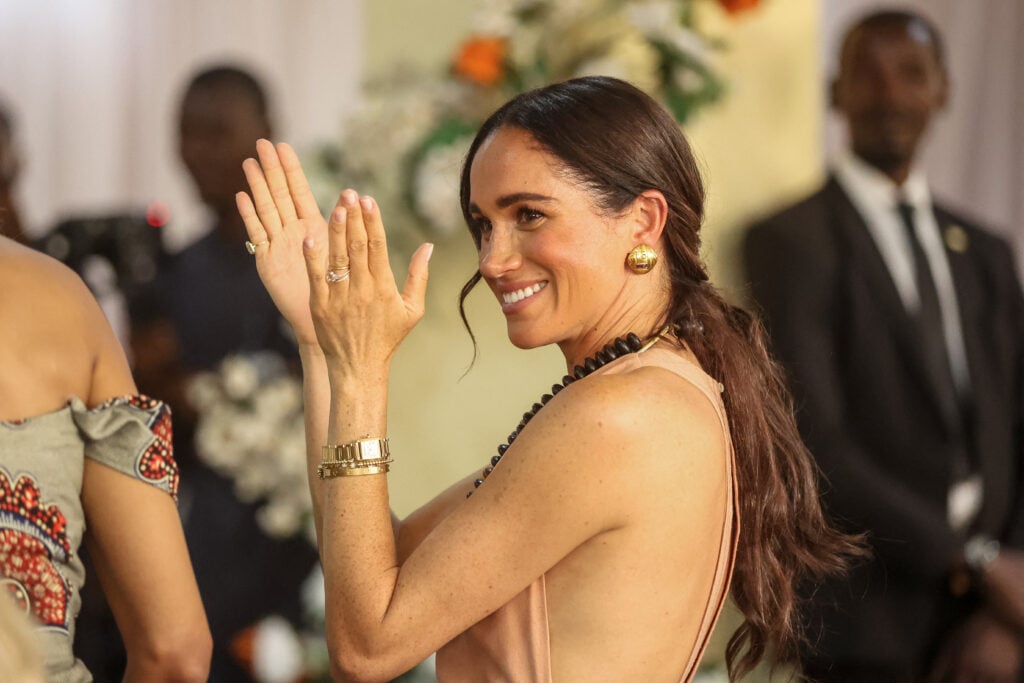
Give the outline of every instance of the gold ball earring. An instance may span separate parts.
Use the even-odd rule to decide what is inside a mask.
[[[658,256],[654,249],[645,244],[639,244],[630,251],[627,256],[627,264],[631,271],[638,274],[645,274],[651,271],[656,265],[658,260]]]

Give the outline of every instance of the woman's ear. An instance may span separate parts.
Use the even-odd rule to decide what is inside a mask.
[[[632,210],[634,221],[634,228],[631,236],[634,244],[645,244],[653,246],[660,240],[664,227],[667,221],[668,209],[667,201],[660,190],[649,189],[641,193],[634,202]]]

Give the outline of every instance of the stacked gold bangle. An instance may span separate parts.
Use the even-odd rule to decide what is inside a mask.
[[[344,476],[355,476],[387,473],[392,462],[387,438],[365,438],[339,445],[329,444],[322,447],[322,461],[317,470],[320,480]]]

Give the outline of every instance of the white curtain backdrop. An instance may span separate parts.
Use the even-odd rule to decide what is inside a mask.
[[[0,98],[13,114],[24,167],[17,194],[24,223],[31,234],[40,235],[61,217],[142,210],[154,199],[168,203],[172,213],[166,241],[173,247],[192,239],[205,222],[186,173],[177,156],[177,107],[184,86],[194,71],[214,63],[231,62],[252,70],[268,88],[277,136],[302,148],[339,135],[344,114],[354,106],[362,76],[363,51],[361,1],[347,0],[0,0]]]
[[[1020,0],[988,0],[984,2],[965,2],[961,0],[901,0],[896,6],[916,8],[935,22],[944,36],[952,87],[951,100],[944,114],[934,123],[924,157],[926,169],[936,195],[1000,233],[1014,245],[1020,273],[1024,275],[1024,115],[1024,3]],[[823,50],[828,75],[833,73],[838,43],[847,24],[881,4],[876,0],[823,0]],[[830,149],[841,143],[841,126],[834,120],[827,129]]]

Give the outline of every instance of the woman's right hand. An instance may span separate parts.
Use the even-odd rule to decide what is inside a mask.
[[[308,236],[319,242],[326,239],[327,225],[314,198],[297,156],[289,144],[281,143],[275,147],[271,142],[262,139],[257,142],[257,160],[251,158],[242,163],[252,196],[240,191],[236,196],[236,203],[251,242],[256,246],[254,255],[259,276],[280,312],[292,327],[300,346],[318,347],[310,309],[310,289],[302,247],[303,240]]]

